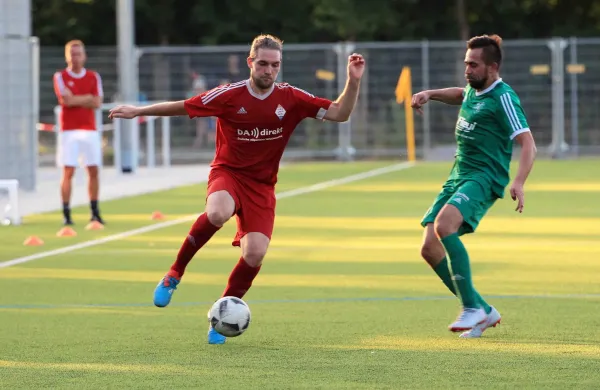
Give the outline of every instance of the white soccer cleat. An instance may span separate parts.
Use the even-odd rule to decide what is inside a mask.
[[[449,326],[449,331],[456,332],[470,330],[477,325],[485,322],[488,316],[483,308],[463,308],[462,312],[461,312],[456,321]]]
[[[501,316],[499,312],[492,306],[491,311],[487,316],[487,320],[481,324],[477,325],[470,330],[461,334],[459,337],[462,338],[477,338],[481,337],[483,332],[487,329],[491,327],[496,327],[501,321]]]

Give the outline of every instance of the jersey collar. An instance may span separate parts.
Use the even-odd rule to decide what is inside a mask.
[[[67,72],[71,77],[79,79],[84,77],[86,74],[86,69],[84,68],[78,73],[73,72],[71,69],[67,68]]]
[[[246,85],[249,93],[254,97],[261,100],[264,100],[270,96],[274,89],[275,85],[275,83],[273,83],[273,84],[268,92],[264,94],[257,94],[252,88],[250,83],[250,79],[246,79]]]
[[[497,80],[487,88],[485,90],[481,91],[480,92],[476,91],[476,96],[480,96],[491,91],[493,89],[501,82],[502,82],[502,78],[500,78]]]

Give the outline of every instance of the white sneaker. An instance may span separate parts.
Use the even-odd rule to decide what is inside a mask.
[[[491,311],[487,316],[487,320],[481,324],[477,325],[470,330],[461,334],[459,337],[462,338],[479,338],[485,330],[491,327],[496,327],[501,321],[501,316],[499,312],[492,306]]]
[[[483,308],[463,308],[462,312],[458,317],[456,321],[449,326],[449,331],[456,332],[469,330],[481,323],[485,323],[488,317]]]

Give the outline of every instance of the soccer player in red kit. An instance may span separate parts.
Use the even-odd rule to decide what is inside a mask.
[[[120,106],[111,110],[108,117],[130,119],[139,116],[166,116],[187,115],[191,118],[213,116],[217,117],[216,153],[209,176],[205,212],[196,220],[183,243],[174,263],[155,289],[154,304],[159,307],[167,306],[185,271],[186,266],[199,249],[235,214],[237,221],[237,232],[232,245],[241,246],[242,255],[232,272],[222,296],[244,297],[260,269],[272,235],[276,205],[275,188],[280,161],[286,145],[297,125],[305,118],[343,122],[348,119],[355,106],[365,65],[363,57],[357,53],[349,56],[347,71],[348,77],[344,91],[335,102],[314,96],[303,90],[285,83],[275,83],[282,60],[282,41],[270,35],[260,35],[253,40],[247,62],[251,78],[239,82],[223,85],[186,100],[154,104],[146,107]],[[223,344],[226,338],[209,327],[208,342],[212,344]]]
[[[85,68],[86,54],[83,42],[79,40],[71,40],[65,46],[65,57],[68,67],[56,73],[53,78],[55,94],[61,107],[57,152],[57,165],[63,168],[63,173],[61,181],[61,194],[63,205],[64,225],[72,225],[70,206],[72,179],[81,156],[88,173],[88,191],[90,202],[91,220],[104,223],[100,215],[98,204],[99,188],[99,175],[98,168],[101,164],[102,155],[101,144],[101,135],[97,128],[95,116],[95,110],[101,106],[103,98],[103,90],[101,76],[96,72]]]

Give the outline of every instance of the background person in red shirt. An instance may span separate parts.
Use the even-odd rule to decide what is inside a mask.
[[[118,106],[111,110],[108,117],[129,119],[139,116],[164,116],[187,115],[191,118],[213,116],[217,117],[216,153],[209,177],[205,211],[193,225],[180,249],[174,264],[155,289],[154,304],[159,307],[167,306],[191,259],[202,246],[235,214],[237,221],[237,233],[233,241],[233,246],[241,246],[242,255],[232,272],[222,296],[244,297],[259,271],[272,236],[276,205],[275,188],[280,161],[286,145],[297,125],[305,118],[342,122],[348,120],[356,104],[365,64],[362,55],[352,54],[348,60],[348,77],[344,91],[335,102],[318,97],[286,83],[275,83],[280,68],[282,56],[282,41],[270,35],[261,35],[254,39],[247,61],[250,72],[250,79],[220,86],[184,101],[167,102],[144,107]],[[221,344],[225,342],[225,338],[209,327],[208,343]]]
[[[73,176],[80,157],[82,165],[86,166],[89,178],[88,185],[91,213],[91,220],[104,223],[100,215],[98,204],[99,185],[98,168],[101,164],[102,155],[101,146],[101,135],[95,121],[95,110],[101,106],[103,98],[102,80],[98,73],[85,68],[86,54],[83,42],[78,40],[72,40],[65,45],[65,57],[68,67],[54,74],[54,87],[61,109],[59,121],[59,133],[57,149],[57,165],[64,168],[61,183],[61,193],[63,205],[64,225],[73,225],[70,211],[71,185]]]

